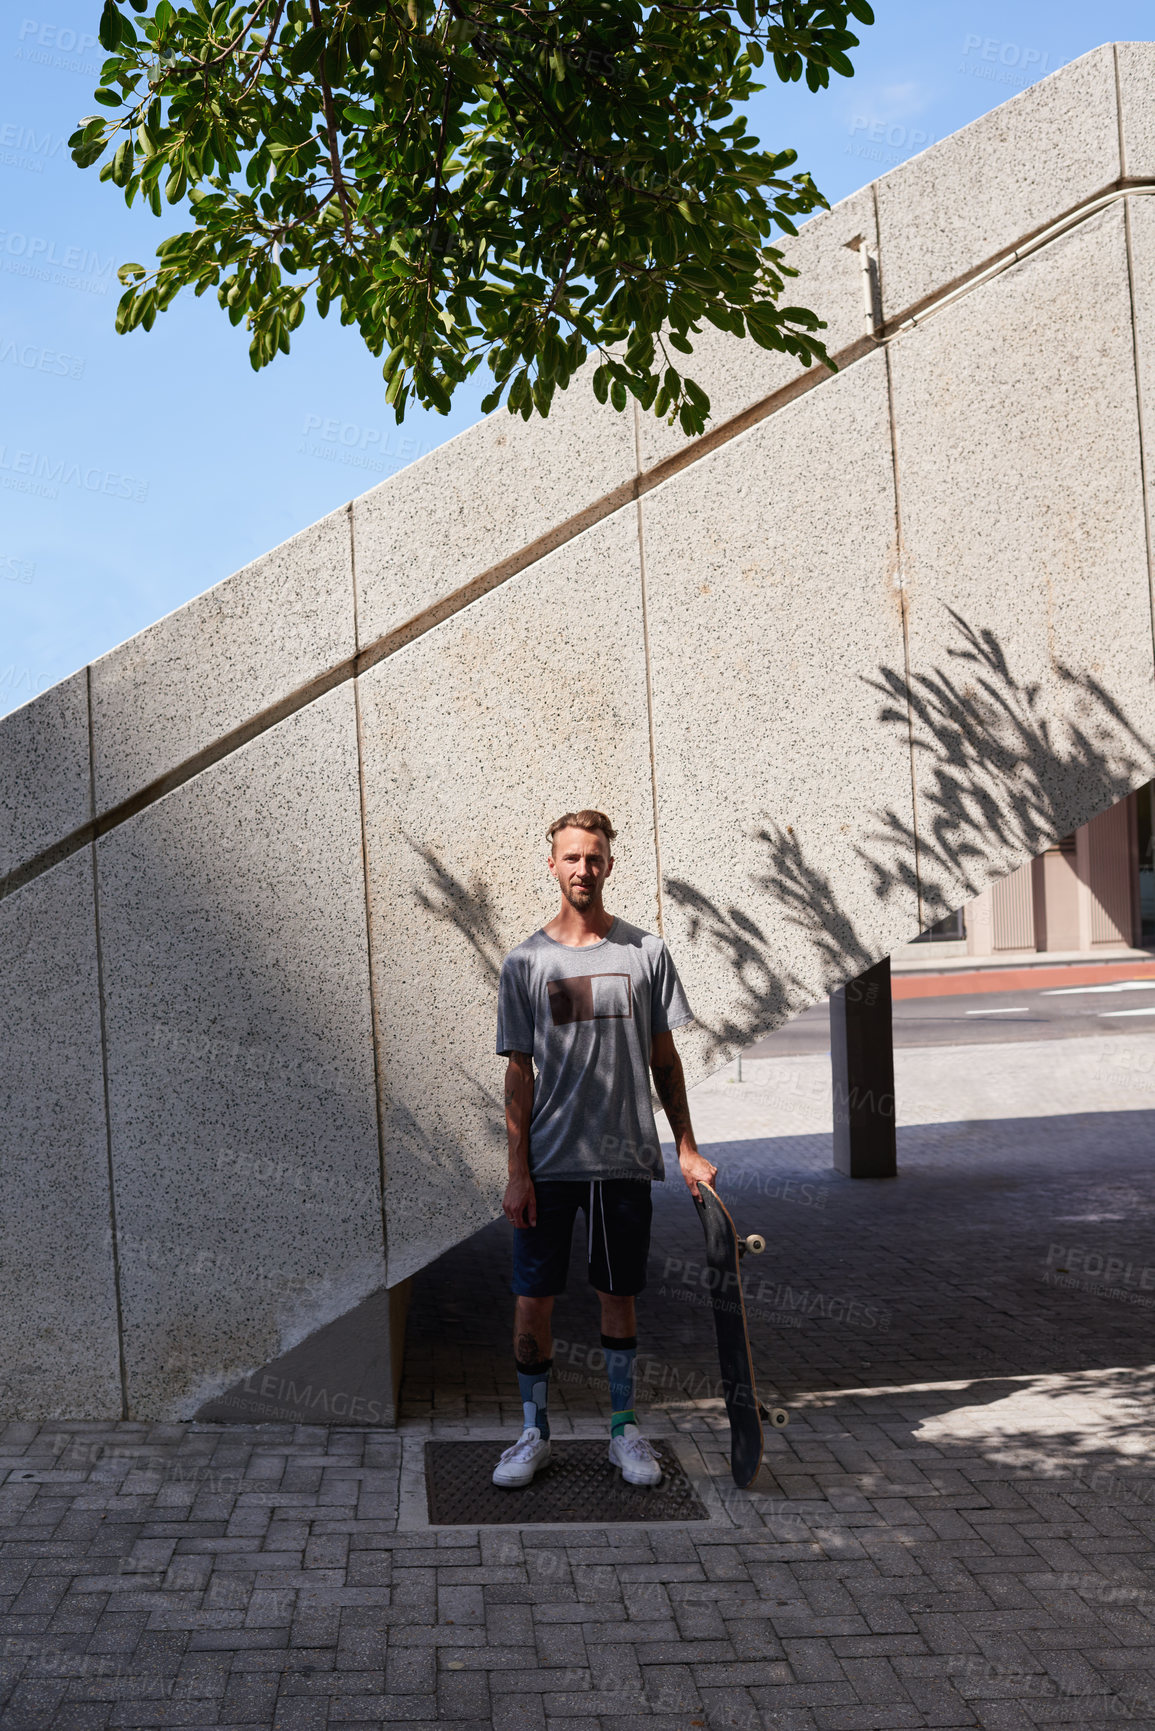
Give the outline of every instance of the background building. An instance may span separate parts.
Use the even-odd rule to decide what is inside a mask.
[[[905,952],[910,959],[943,961],[992,956],[1019,958],[1038,953],[1101,953],[1155,945],[1155,857],[1153,853],[1152,784],[1148,783],[1054,844],[1040,856],[992,884],[956,912],[937,922]]]

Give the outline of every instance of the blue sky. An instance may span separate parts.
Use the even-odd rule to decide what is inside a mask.
[[[0,24],[0,713],[5,713],[477,419],[484,383],[462,390],[448,418],[412,409],[399,429],[386,406],[378,364],[336,320],[309,319],[294,338],[293,351],[256,376],[248,365],[246,335],[228,324],[212,297],[180,299],[149,333],[115,335],[116,266],[129,258],[149,262],[158,241],[182,226],[179,212],[128,211],[115,189],[73,166],[64,144],[77,118],[90,113],[101,53],[93,43],[101,0],[12,0]],[[767,146],[792,145],[832,203],[1101,42],[1150,36],[1151,5],[1109,0],[1101,4],[879,0],[878,21],[855,53],[857,76],[820,94],[773,84],[756,101],[752,124]],[[63,483],[27,492],[28,472],[63,464]]]

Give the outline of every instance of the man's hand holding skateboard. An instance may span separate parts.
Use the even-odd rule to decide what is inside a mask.
[[[702,1182],[712,1185],[716,1177],[717,1168],[694,1147],[683,1147],[679,1153],[679,1163],[681,1171],[693,1197],[696,1201],[700,1199],[698,1184]]]

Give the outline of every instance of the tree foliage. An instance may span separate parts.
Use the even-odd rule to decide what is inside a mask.
[[[99,37],[107,53],[96,98],[103,112],[82,122],[70,140],[74,160],[153,208],[188,203],[193,225],[158,246],[156,268],[124,264],[117,329],[149,328],[182,288],[214,289],[231,322],[247,326],[254,369],[287,351],[311,295],[323,316],[334,305],[379,358],[398,421],[411,399],[445,413],[454,388],[485,362],[495,381],[483,407],[543,414],[590,354],[595,394],[622,410],[629,397],[697,434],[709,415],[707,395],[683,370],[703,321],[810,363],[827,359],[813,312],[783,303],[788,275],[774,232],[796,233],[794,220],[827,203],[790,150],[764,151],[740,112],[767,57],[779,79],[824,88],[831,72],[851,76],[849,20],[874,21],[866,1],[738,0],[736,7],[630,0],[240,0],[104,0]]]

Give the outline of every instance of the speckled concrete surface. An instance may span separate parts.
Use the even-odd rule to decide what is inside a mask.
[[[1134,197],[1128,200],[1129,252],[1135,328],[1137,340],[1138,379],[1148,437],[1155,400],[1155,195]],[[1149,508],[1155,521],[1155,477],[1148,470],[1146,477]],[[1155,45],[1148,51],[1155,68]],[[1155,139],[1151,151],[1155,158]],[[1155,136],[1155,120],[1151,130]]]
[[[113,1418],[121,1415],[116,1306],[113,1277],[91,854],[88,848],[0,902],[0,963],[5,987],[0,997],[0,1356],[0,1410],[45,1417],[85,1411]]]
[[[90,786],[87,675],[83,669],[0,719],[0,883],[5,875],[82,826],[90,817]]]
[[[547,420],[526,422],[501,410],[354,501],[359,641],[363,647],[397,628],[614,491],[631,483],[636,473],[634,415],[598,405],[587,382],[592,360],[568,391],[557,395]]]
[[[96,801],[98,811],[108,810],[352,654],[355,644],[349,516],[344,508],[327,516],[96,661],[91,668]]]
[[[129,1411],[178,1417],[357,1303],[384,1280],[353,694],[346,684],[110,833],[99,845],[102,944],[106,985],[110,1110]]]
[[[1117,203],[891,345],[909,635],[921,865],[929,913],[935,918],[1151,776],[1155,754],[1151,635],[1138,625],[1149,600],[1123,209]]]
[[[1118,132],[1113,48],[1109,44],[1079,58],[908,161],[878,180],[883,302],[888,320],[909,310],[1115,181],[1119,174]]]
[[[664,923],[701,1025],[688,1042],[695,1073],[823,992],[836,958],[857,957],[854,973],[918,931],[911,858],[895,853],[880,818],[890,808],[910,823],[910,768],[905,727],[880,722],[879,670],[903,665],[902,620],[894,580],[895,523],[884,355],[870,357],[647,496],[644,511]],[[864,867],[864,848],[878,863]]]
[[[1116,44],[1121,110],[1121,124],[1124,173],[1130,178],[1155,178],[1155,115],[1151,102],[1151,91],[1155,78],[1155,45],[1147,41]]]

